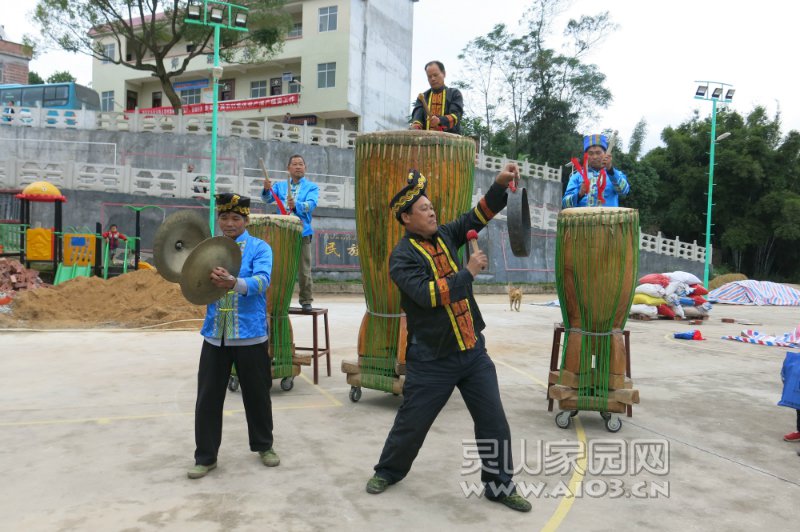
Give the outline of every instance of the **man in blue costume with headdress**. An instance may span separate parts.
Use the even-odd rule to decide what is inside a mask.
[[[573,159],[574,172],[570,177],[562,201],[562,208],[581,207],[619,207],[619,198],[627,195],[630,191],[630,185],[626,176],[621,170],[613,166],[612,154],[608,151],[608,141],[605,135],[596,134],[584,136],[584,161],[582,166],[577,160]]]
[[[272,381],[269,351],[267,315],[267,292],[270,282],[273,258],[272,249],[266,242],[249,234],[246,229],[250,213],[250,199],[233,193],[216,195],[216,208],[219,219],[218,226],[224,235],[234,240],[243,254],[238,278],[219,265],[210,272],[210,280],[215,286],[229,290],[222,298],[208,305],[201,333],[204,338],[200,357],[195,418],[195,464],[187,473],[190,479],[202,478],[217,466],[217,455],[221,443],[223,419],[223,407],[232,366],[235,362],[241,389],[247,423],[250,450],[258,453],[262,464],[269,467],[279,466],[280,460],[273,448],[273,424],[270,393]]]

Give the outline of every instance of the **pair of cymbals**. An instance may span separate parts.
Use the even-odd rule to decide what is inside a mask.
[[[156,232],[154,242],[154,261],[158,272],[166,280],[180,284],[182,294],[191,303],[201,305],[209,304],[224,296],[228,289],[215,286],[210,279],[211,270],[218,266],[225,268],[230,274],[236,276],[241,268],[241,251],[234,240],[226,236],[211,237],[207,222],[195,211],[183,210],[174,213],[168,217]]]

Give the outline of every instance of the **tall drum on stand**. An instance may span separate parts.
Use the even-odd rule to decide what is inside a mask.
[[[427,194],[434,206],[439,223],[447,223],[467,210],[471,204],[475,163],[475,144],[472,139],[441,132],[410,130],[372,133],[358,136],[356,140],[356,224],[359,247],[359,257],[367,309],[361,324],[358,341],[358,363],[343,361],[342,368],[351,387],[350,399],[357,402],[364,387],[398,394],[402,392],[406,342],[405,319],[401,312],[399,291],[389,277],[389,255],[404,234],[404,228],[391,215],[389,204],[393,196],[407,184],[409,169],[418,169],[427,179]]]
[[[549,389],[549,397],[559,400],[559,408],[563,410],[556,418],[557,424],[563,428],[569,425],[569,417],[580,410],[599,411],[605,420],[608,429],[614,432],[622,425],[618,418],[612,420],[610,413],[624,412],[629,404],[638,403],[638,391],[633,390],[630,378],[626,379],[627,353],[623,332],[629,312],[638,271],[639,233],[638,210],[623,208],[589,207],[564,209],[559,213],[557,225],[556,281],[565,332],[558,383]]]
[[[294,377],[300,373],[300,364],[309,365],[311,360],[301,359],[295,356],[293,333],[288,313],[297,276],[300,258],[302,241],[302,223],[298,217],[289,215],[251,215],[247,231],[271,245],[273,253],[273,266],[267,296],[267,308],[269,323],[269,331],[270,353],[273,359],[272,378],[281,378],[281,388],[286,391],[292,389]]]

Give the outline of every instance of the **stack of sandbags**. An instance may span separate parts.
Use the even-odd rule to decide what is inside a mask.
[[[669,319],[705,319],[712,307],[703,296],[708,293],[699,278],[688,272],[676,271],[667,273],[655,273],[646,275],[639,279],[635,292],[630,313],[632,317],[640,318],[644,317],[649,318],[661,317]]]

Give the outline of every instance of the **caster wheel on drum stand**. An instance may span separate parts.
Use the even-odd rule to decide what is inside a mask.
[[[239,381],[237,377],[232,375],[231,375],[229,379],[228,388],[230,391],[235,392],[239,389]]]
[[[560,428],[566,429],[570,426],[572,415],[571,411],[562,411],[556,415],[555,420],[556,425]]]
[[[352,402],[357,402],[360,400],[362,393],[361,387],[351,386],[351,391],[350,389],[349,397]]]
[[[285,377],[281,379],[281,381],[280,386],[283,391],[289,391],[293,389],[293,385],[294,377]]]
[[[606,429],[610,432],[615,433],[619,431],[622,426],[622,422],[619,416],[613,416],[609,415],[605,422]]]

